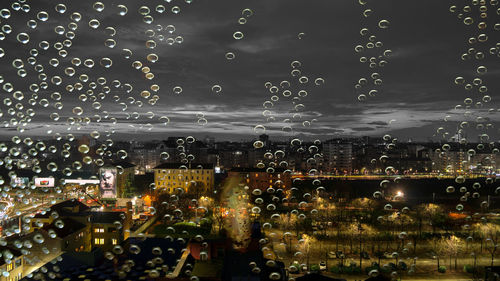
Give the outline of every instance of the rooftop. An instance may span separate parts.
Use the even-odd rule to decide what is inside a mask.
[[[213,169],[215,165],[211,164],[191,163],[190,164],[176,163],[175,163],[163,163],[153,168],[156,169],[204,169]]]
[[[234,167],[236,168],[232,168],[229,172],[248,173],[268,173],[267,170],[267,168],[258,168],[254,167],[250,168],[238,167]],[[274,173],[283,173],[287,170],[280,168],[274,168]]]
[[[123,219],[124,212],[88,212],[86,213],[90,214],[90,218],[92,223],[96,223],[111,224],[117,221],[121,222]]]
[[[44,226],[43,229],[47,231],[51,229],[55,231],[55,232],[59,238],[63,238],[80,230],[84,229],[87,226],[70,218],[64,217],[66,218],[61,218],[62,222],[64,223],[64,227],[60,228],[57,227],[54,222],[51,224]]]
[[[125,169],[130,168],[136,167],[136,165],[126,161],[120,161],[112,163],[112,166],[117,167],[115,166],[120,166]]]
[[[0,253],[2,253],[2,255],[6,255],[4,254],[7,250],[8,251],[14,255],[13,259],[17,257],[23,256],[21,255],[23,254],[19,251],[15,249],[8,247],[0,246]],[[0,266],[4,265],[6,263],[4,257],[0,258]]]

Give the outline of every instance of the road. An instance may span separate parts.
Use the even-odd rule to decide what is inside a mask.
[[[14,204],[13,204],[9,201],[0,201],[0,204],[2,204],[2,206],[0,210],[0,219],[2,219],[3,220],[8,214],[12,212]]]
[[[326,174],[316,175],[312,175],[292,174],[292,179],[298,178],[306,180],[309,179],[332,179],[355,180],[373,180],[394,179],[398,178],[405,179],[430,179],[434,178],[447,179],[453,179],[457,177],[457,175],[440,175],[440,176],[432,174],[426,174],[404,175],[344,175],[330,175]],[[469,175],[462,175],[468,179],[482,178],[489,177],[486,175]]]

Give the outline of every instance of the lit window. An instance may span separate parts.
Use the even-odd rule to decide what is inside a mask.
[[[112,245],[116,245],[117,243],[117,239],[113,239],[115,238],[111,239],[112,243]]]
[[[103,245],[104,243],[104,238],[95,238],[94,243],[94,244],[99,245]]]
[[[104,233],[104,228],[94,228],[94,232],[97,233]]]
[[[6,271],[10,271],[13,270],[13,265],[14,264],[11,263],[7,264],[6,269]]]

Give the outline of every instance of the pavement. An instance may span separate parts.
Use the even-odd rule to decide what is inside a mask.
[[[446,281],[466,281],[473,280],[471,274],[457,274],[451,273],[445,274],[441,274],[435,273],[437,274],[424,274],[420,275],[412,276],[407,275],[399,276],[400,280],[409,281],[437,280]],[[344,279],[350,281],[366,280],[369,277],[366,275],[353,275],[339,274],[335,274],[328,272],[321,272],[322,275],[333,278],[337,278]],[[299,277],[303,275],[303,273],[298,274],[290,274],[290,276],[295,278]]]

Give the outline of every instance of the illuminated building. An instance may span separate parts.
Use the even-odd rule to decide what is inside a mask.
[[[128,238],[130,234],[129,228],[130,228],[129,222],[125,219],[126,215],[122,212],[92,212],[91,218],[92,248],[96,247],[100,248],[104,250],[110,250],[116,245],[118,245]]]
[[[290,173],[285,173],[283,169],[275,169],[275,173],[268,173],[266,169],[254,168],[234,168],[228,172],[228,177],[240,176],[243,178],[246,185],[253,189],[257,188],[263,191],[270,187],[275,188],[280,188],[284,190],[291,188],[292,182]]]
[[[342,174],[349,174],[352,172],[353,164],[352,158],[353,156],[353,148],[352,143],[341,140],[331,140],[323,145],[323,153],[326,163],[327,168],[330,172],[334,172]]]
[[[181,188],[186,192],[203,194],[212,192],[214,187],[214,168],[212,164],[190,164],[186,165],[173,163],[164,163],[154,168],[154,175],[155,185],[157,190],[164,190],[172,194],[176,188]]]

